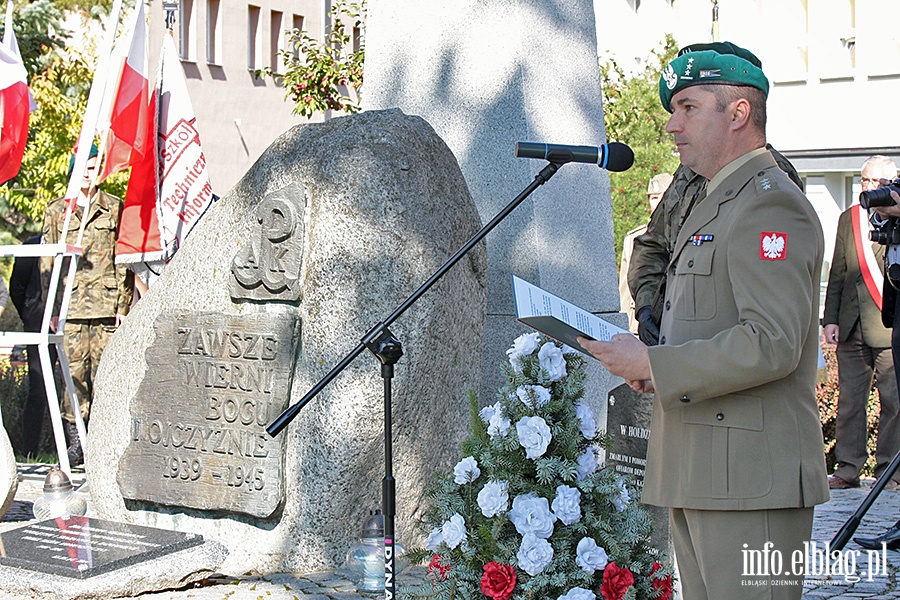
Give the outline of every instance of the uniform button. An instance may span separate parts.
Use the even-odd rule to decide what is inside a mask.
[[[716,415],[716,419],[720,421],[724,420],[724,414],[720,412]]]
[[[690,402],[690,398],[686,395],[683,395],[680,400],[682,403],[686,403]]]
[[[690,259],[688,262],[688,267],[691,268],[692,268],[694,263],[693,259]]]
[[[664,336],[662,336],[660,340],[660,344],[663,345],[666,343],[666,337]]]
[[[671,306],[671,302],[670,301],[666,301],[665,306],[665,308],[667,311],[670,310]]]

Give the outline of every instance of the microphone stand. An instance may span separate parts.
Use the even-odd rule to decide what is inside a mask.
[[[394,527],[395,523],[395,482],[392,471],[391,381],[394,373],[394,366],[403,354],[401,342],[387,328],[414,303],[538,187],[546,182],[565,164],[571,160],[571,156],[555,156],[551,153],[548,164],[537,174],[531,183],[488,223],[473,236],[430,277],[385,319],[377,324],[362,338],[361,342],[324,376],[309,392],[293,405],[289,407],[266,428],[267,433],[274,438],[296,417],[300,410],[357,357],[365,349],[369,349],[381,363],[381,374],[384,381],[384,416],[385,476],[382,481],[382,512],[384,517],[385,569],[385,600],[393,600],[396,596]]]
[[[832,551],[841,550],[851,538],[860,524],[863,517],[875,501],[900,466],[900,453],[899,451],[873,485],[872,489],[857,509],[839,530],[831,540],[829,548]]]

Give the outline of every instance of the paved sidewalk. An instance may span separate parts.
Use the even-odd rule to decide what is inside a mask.
[[[353,583],[333,572],[297,575],[277,574],[261,577],[236,577],[218,576],[190,588],[139,595],[140,600],[310,600],[345,600],[372,599],[380,596],[358,593]],[[869,570],[867,551],[851,541],[842,553],[843,569],[829,565],[830,574],[808,576],[804,586],[804,600],[900,600],[900,591],[897,584],[897,574],[900,569],[900,552],[890,551],[886,553],[888,566],[871,578],[864,574]],[[824,547],[869,494],[870,479],[860,489],[832,490],[831,501],[816,508],[812,540],[820,548]],[[20,482],[14,503],[0,524],[0,532],[23,526],[34,517],[31,512],[34,500],[39,496],[48,465],[29,465],[19,464]],[[884,491],[863,519],[856,535],[876,536],[900,518],[900,491]],[[426,577],[423,566],[406,570],[398,579],[398,590],[419,583]],[[12,594],[4,590],[0,581],[0,596],[5,600],[24,600],[32,596]],[[83,473],[75,472],[73,483],[77,486],[84,482]]]

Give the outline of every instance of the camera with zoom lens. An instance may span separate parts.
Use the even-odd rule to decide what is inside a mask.
[[[880,224],[874,224],[874,229],[870,230],[869,235],[870,241],[887,246],[893,246],[900,245],[900,219],[890,217],[887,221]]]
[[[864,191],[860,193],[859,200],[861,205],[864,209],[868,209],[878,207],[886,207],[891,206],[895,203],[890,194],[891,190],[900,194],[900,178],[893,180],[890,184],[868,191]]]

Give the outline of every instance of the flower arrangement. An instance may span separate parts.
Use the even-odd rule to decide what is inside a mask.
[[[428,490],[432,504],[421,524],[428,535],[423,548],[406,553],[411,562],[428,563],[429,580],[419,589],[403,595],[410,598],[473,599],[485,596],[494,600],[526,599],[575,600],[669,600],[672,596],[672,567],[649,545],[651,522],[648,512],[632,499],[633,491],[622,477],[609,468],[598,467],[595,447],[604,442],[589,407],[583,402],[585,373],[583,356],[534,332],[518,337],[507,352],[509,364],[503,366],[507,381],[496,403],[479,410],[474,393],[470,393],[472,434],[462,445],[463,457],[450,474],[438,477]]]

